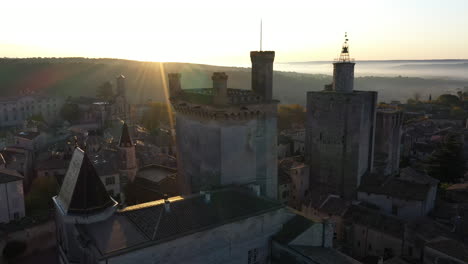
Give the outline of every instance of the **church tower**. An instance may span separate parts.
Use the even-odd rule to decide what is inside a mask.
[[[121,182],[124,184],[127,182],[133,182],[138,168],[137,163],[135,148],[126,123],[124,123],[122,127],[122,131],[119,143],[120,165]]]
[[[124,75],[119,75],[118,77],[117,75],[116,82],[117,88],[116,90],[117,94],[122,95],[124,97],[126,97],[125,80],[126,79]]]
[[[305,158],[310,167],[310,189],[314,192],[321,192],[325,194],[336,194],[347,199],[353,199],[356,195],[356,191],[360,184],[362,177],[372,171],[375,122],[377,96],[376,92],[354,90],[354,60],[350,58],[348,40],[346,35],[340,56],[333,64],[333,85],[326,85],[323,91],[307,92],[306,141]]]
[[[57,242],[60,259],[67,259],[66,263],[77,262],[81,262],[81,255],[79,249],[84,240],[76,235],[75,229],[77,224],[85,225],[94,223],[104,221],[113,215],[117,208],[118,203],[110,197],[98,175],[92,163],[84,151],[77,147],[74,152],[62,185],[58,195],[52,198],[54,203],[56,215]]]

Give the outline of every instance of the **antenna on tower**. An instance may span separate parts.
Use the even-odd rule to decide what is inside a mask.
[[[354,60],[350,58],[349,53],[349,46],[348,42],[349,40],[347,36],[347,32],[345,32],[345,40],[343,44],[341,53],[339,59],[335,59],[338,61],[343,62],[350,62]]]
[[[261,18],[260,25],[260,51],[262,51],[262,35],[263,37],[262,28],[262,20]]]

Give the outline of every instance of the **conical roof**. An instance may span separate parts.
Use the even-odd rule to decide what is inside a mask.
[[[63,211],[67,214],[89,214],[96,213],[116,204],[116,202],[109,196],[92,163],[84,151],[77,147],[75,150],[61,188],[57,198]]]
[[[121,147],[129,147],[133,146],[133,143],[129,133],[127,124],[125,122],[122,127],[122,131],[119,143],[120,148]]]

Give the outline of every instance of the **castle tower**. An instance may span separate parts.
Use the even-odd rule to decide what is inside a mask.
[[[57,244],[59,247],[60,258],[69,260],[79,260],[81,256],[79,251],[80,241],[76,236],[74,231],[75,225],[80,224],[84,225],[104,221],[113,215],[117,207],[117,202],[112,199],[108,194],[93,165],[84,151],[77,147],[74,152],[62,185],[58,195],[52,198],[54,203],[56,215]]]
[[[178,95],[178,94],[182,92],[181,83],[181,74],[179,73],[169,73],[168,76],[168,83],[169,83],[168,87],[169,93],[169,97],[173,97]]]
[[[258,190],[260,194],[275,199],[277,195],[277,101],[272,99],[272,67],[274,52],[251,52],[253,86],[251,90],[228,88],[227,84],[228,76],[222,72],[217,72],[212,75],[213,88],[191,89],[183,90],[180,85],[181,74],[169,74],[169,81],[170,99],[176,114],[176,138],[178,171],[177,178],[183,194],[195,193],[204,190],[229,185],[236,185],[245,186]]]
[[[213,82],[214,96],[214,103],[219,105],[223,105],[227,104],[228,97],[227,92],[227,84],[228,76],[223,72],[214,72],[212,78]]]
[[[306,142],[305,158],[310,168],[310,189],[313,191],[339,195],[347,199],[354,199],[362,177],[372,171],[375,117],[377,98],[377,92],[357,91],[353,89],[354,65],[353,60],[349,58],[349,52],[348,39],[346,38],[339,58],[334,63],[333,87],[327,86],[324,91],[312,92],[307,92]]]
[[[251,80],[252,78],[252,90],[259,95],[263,97],[266,102],[272,100],[273,88],[273,64],[275,55],[275,51],[252,51],[250,54],[252,65]]]
[[[119,75],[116,79],[117,94],[121,95],[125,97],[126,95],[125,83],[125,79],[126,79],[124,75]]]
[[[119,143],[120,161],[120,165],[121,183],[125,184],[127,182],[133,182],[136,175],[138,169],[135,148],[126,123],[124,123],[122,127],[122,131]]]
[[[400,153],[400,148],[402,133],[403,112],[395,108],[378,108],[376,116],[375,144],[374,159],[374,171],[380,175],[386,176],[396,174],[399,172]]]

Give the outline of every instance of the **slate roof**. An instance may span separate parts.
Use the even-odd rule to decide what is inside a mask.
[[[128,147],[133,146],[133,143],[129,133],[127,124],[125,122],[122,127],[122,131],[121,136],[119,142],[119,146],[122,147]]]
[[[468,262],[468,245],[463,243],[462,242],[451,239],[442,238],[426,244],[426,246],[433,249],[443,253],[447,255],[463,261]]]
[[[23,178],[17,171],[8,169],[0,169],[0,184],[23,180]]]
[[[69,161],[67,160],[55,158],[50,158],[50,159],[39,161],[38,160],[38,164],[36,168],[38,170],[59,169],[64,169],[68,167]]]
[[[403,220],[393,216],[386,215],[374,210],[365,208],[361,206],[355,205],[351,205],[345,214],[343,218],[348,222],[365,226],[372,229],[377,230],[397,238],[403,238],[403,235],[405,227],[405,223]]]
[[[419,171],[415,169],[410,167],[406,167],[406,168],[401,169],[399,178],[403,180],[410,181],[418,183],[425,184],[437,185],[439,182],[437,179],[430,177],[427,173]]]
[[[87,214],[99,212],[111,206],[114,206],[116,202],[109,196],[92,163],[84,151],[76,147],[59,193],[57,197],[62,209],[65,213],[80,214]]]
[[[426,199],[431,187],[430,185],[425,184],[421,184],[410,182],[405,181],[398,179],[393,179],[383,185],[363,184],[359,187],[358,191],[361,192],[377,194],[386,195],[406,200],[413,200],[422,201]]]
[[[348,209],[349,205],[345,200],[338,197],[329,197],[325,203],[321,206],[320,211],[320,212],[325,213],[332,215],[336,215],[339,216],[343,215],[346,211]]]
[[[314,224],[314,222],[300,215],[295,215],[293,218],[283,225],[282,229],[272,238],[282,244],[287,244],[289,243],[305,231]]]
[[[316,247],[306,246],[292,246],[290,247],[299,252],[313,261],[312,263],[329,264],[351,264],[362,263],[332,248]],[[288,262],[288,264],[292,262]]]
[[[104,255],[126,250],[134,246],[143,247],[195,233],[271,211],[284,207],[279,202],[255,196],[249,192],[237,189],[224,189],[212,192],[210,201],[206,203],[204,195],[199,194],[187,197],[175,197],[169,198],[170,204],[170,211],[165,210],[164,200],[159,200],[124,208],[105,221],[83,226],[84,232],[93,238],[99,249]],[[117,224],[120,228],[111,228]]]

